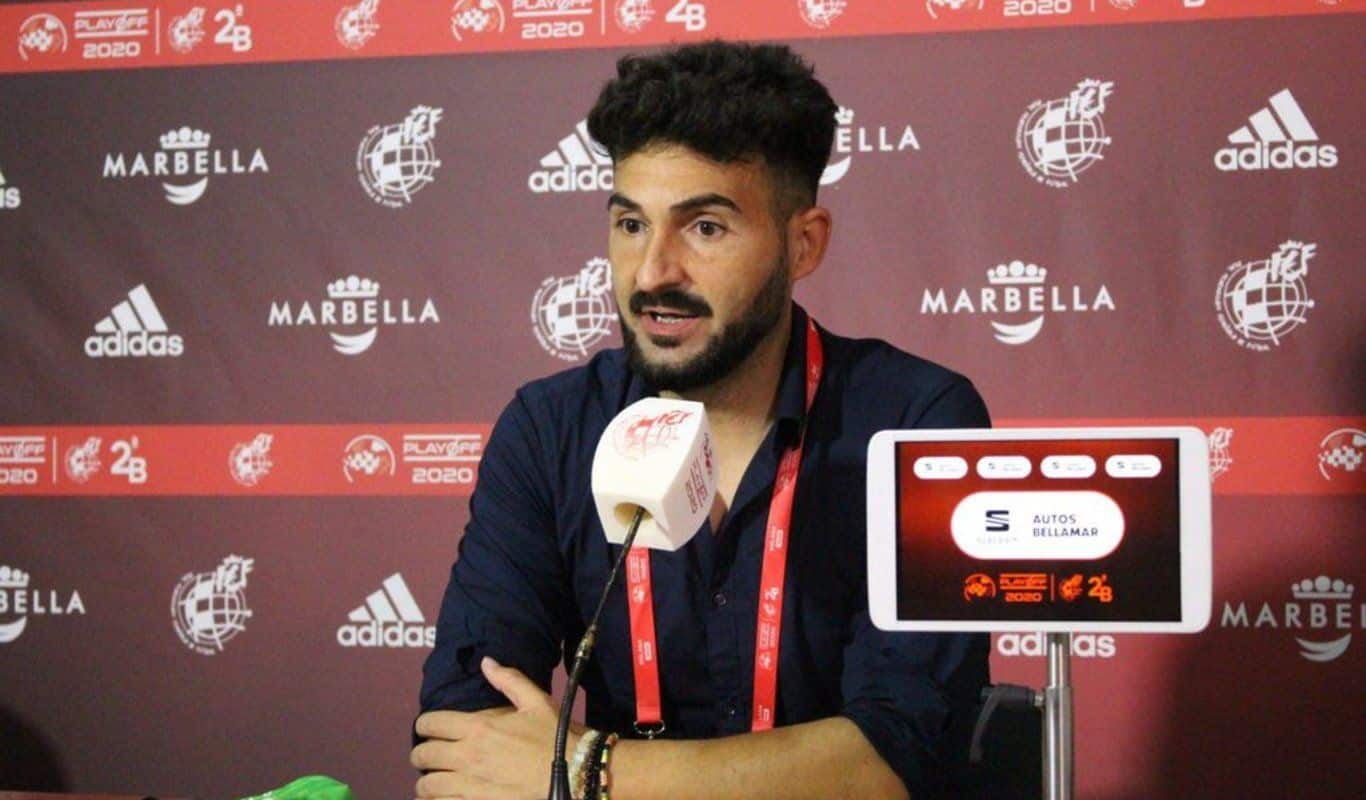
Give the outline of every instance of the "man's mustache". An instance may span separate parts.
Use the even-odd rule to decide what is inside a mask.
[[[655,293],[650,293],[639,291],[633,292],[629,299],[629,310],[636,315],[640,315],[647,306],[657,309],[673,311],[683,315],[690,315],[702,317],[712,316],[712,308],[703,300],[684,293],[678,290],[671,289]]]

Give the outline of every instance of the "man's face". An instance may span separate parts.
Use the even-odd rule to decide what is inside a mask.
[[[659,145],[622,159],[615,167],[615,191],[609,201],[610,226],[609,249],[615,296],[632,367],[662,390],[683,391],[713,384],[733,371],[781,319],[791,297],[785,234],[773,217],[773,186],[768,173],[759,163],[718,164],[680,145]]]

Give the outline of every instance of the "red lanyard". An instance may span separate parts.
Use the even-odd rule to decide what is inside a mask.
[[[778,662],[786,556],[793,503],[805,437],[805,420],[796,442],[784,450],[779,464],[767,521],[759,600],[754,667],[754,691],[751,730],[756,731],[772,729],[775,717]],[[636,696],[636,731],[653,737],[663,730],[649,550],[635,546],[628,555],[626,568]],[[808,317],[805,412],[809,415],[823,370],[823,348],[815,323]]]

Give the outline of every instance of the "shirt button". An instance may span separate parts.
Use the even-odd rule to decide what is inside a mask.
[[[724,713],[727,719],[734,719],[738,713],[737,707],[733,704],[728,703],[724,708]]]
[[[712,598],[714,605],[719,608],[724,606],[728,603],[728,599],[725,593],[721,591],[717,591]]]

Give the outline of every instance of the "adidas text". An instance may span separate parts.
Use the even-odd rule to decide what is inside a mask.
[[[376,620],[367,623],[342,625],[337,632],[337,642],[344,647],[434,647],[435,627],[399,622],[381,623]]]
[[[1257,143],[1243,147],[1225,147],[1215,153],[1215,163],[1219,170],[1227,172],[1242,170],[1251,171],[1271,169],[1282,170],[1296,168],[1334,168],[1338,162],[1337,148],[1333,145],[1319,145],[1284,142],[1276,144]]]
[[[579,167],[568,165],[555,169],[542,169],[532,172],[528,179],[528,186],[534,193],[559,193],[579,191],[611,191],[614,187],[614,176],[611,166],[593,165]]]
[[[183,355],[183,341],[180,335],[142,332],[126,333],[121,332],[104,335],[92,335],[85,340],[85,353],[92,358],[109,357],[177,357]]]

